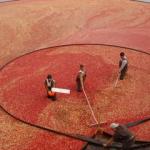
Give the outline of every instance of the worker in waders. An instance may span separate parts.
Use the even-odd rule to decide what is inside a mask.
[[[120,73],[119,79],[122,80],[123,80],[125,76],[128,69],[128,62],[127,57],[126,57],[124,52],[121,52],[120,54],[120,58],[121,58],[119,62],[119,75]]]
[[[52,87],[55,87],[55,80],[51,77],[53,76],[49,74],[46,79],[45,81],[45,85],[47,92],[48,99],[49,98],[53,100],[56,100],[56,93],[54,92],[52,92]]]
[[[85,66],[81,64],[80,66],[80,70],[78,72],[76,79],[77,91],[80,92],[82,91],[82,82],[84,86],[84,82],[86,78],[86,72],[84,67]]]
[[[135,137],[132,132],[128,130],[128,128],[124,125],[117,123],[112,123],[110,126],[110,127],[114,132],[114,134],[112,138],[105,144],[102,145],[105,147],[109,146],[113,143],[111,142],[117,142],[122,143],[122,150],[130,150],[135,141]]]

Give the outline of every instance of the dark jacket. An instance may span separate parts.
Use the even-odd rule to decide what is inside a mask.
[[[119,125],[116,129],[113,137],[115,141],[119,141],[117,142],[121,141],[119,142],[129,140],[133,135],[128,129],[125,125]]]

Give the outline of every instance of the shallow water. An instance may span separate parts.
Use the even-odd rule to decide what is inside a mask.
[[[14,0],[0,0],[0,2],[7,2],[12,1]]]
[[[141,2],[146,2],[150,3],[150,0],[135,0]]]

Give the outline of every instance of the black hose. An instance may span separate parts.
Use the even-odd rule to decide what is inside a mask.
[[[148,121],[150,121],[150,117],[146,118],[141,120],[139,120],[132,122],[130,122],[124,125],[127,126],[128,128],[139,125],[140,124],[144,123]]]

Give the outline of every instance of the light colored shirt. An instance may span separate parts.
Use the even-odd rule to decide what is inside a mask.
[[[48,87],[52,87],[52,85],[55,86],[55,80],[51,79],[52,80],[46,79],[46,83]],[[52,84],[52,82],[53,82],[53,83]]]
[[[127,57],[125,55],[123,59],[121,59],[122,63],[120,67],[120,70],[121,72],[128,63]]]
[[[79,70],[79,75],[83,77],[84,76],[86,75],[86,72],[82,70]]]

